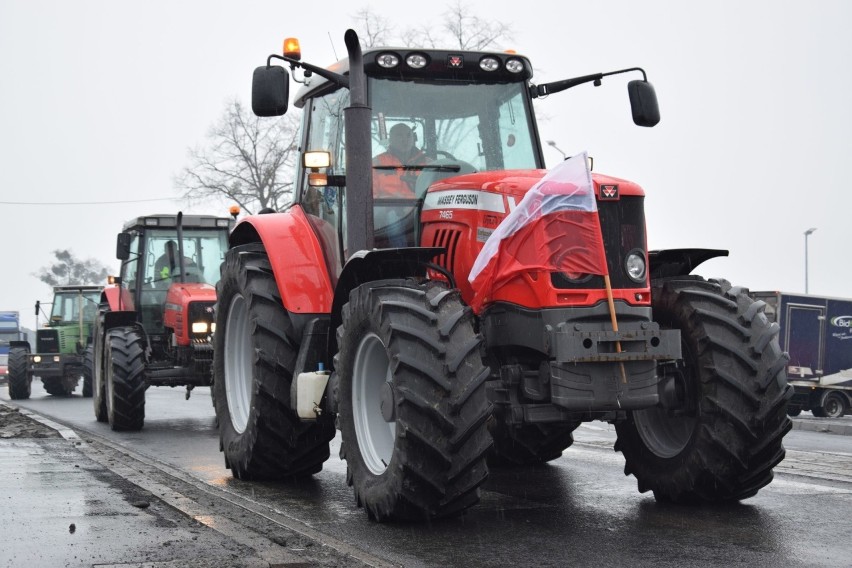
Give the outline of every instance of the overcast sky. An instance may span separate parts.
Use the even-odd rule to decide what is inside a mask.
[[[624,76],[606,79],[600,88],[587,85],[551,96],[537,104],[541,134],[570,155],[586,150],[595,158],[595,170],[637,182],[645,189],[649,244],[652,249],[690,247],[729,249],[730,257],[708,262],[695,272],[758,289],[804,290],[805,229],[818,228],[809,238],[809,290],[815,294],[852,298],[852,263],[845,223],[852,210],[852,190],[842,185],[851,154],[852,2],[842,0],[813,2],[725,0],[701,3],[666,1],[526,2],[465,0],[474,14],[513,25],[511,48],[531,58],[538,83],[634,66],[644,67],[660,98],[662,122],[653,129],[635,127],[631,120]],[[304,60],[326,66],[345,51],[341,37],[359,9],[367,6],[404,28],[420,22],[437,24],[446,3],[426,2],[149,1],[0,0],[0,179],[2,266],[0,309],[20,309],[27,327],[34,325],[34,300],[50,301],[51,291],[32,274],[53,261],[52,250],[70,248],[77,257],[97,259],[116,271],[115,238],[125,220],[147,213],[171,212],[228,214],[223,207],[188,207],[175,199],[173,177],[187,164],[187,148],[200,144],[231,98],[249,101],[251,72],[290,35],[301,37]],[[546,145],[549,167],[562,156]]]

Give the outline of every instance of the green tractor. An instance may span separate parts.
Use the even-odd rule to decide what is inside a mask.
[[[91,378],[84,375],[84,360],[87,344],[90,340],[102,287],[93,285],[54,286],[54,297],[49,318],[44,328],[36,330],[36,352],[28,355],[25,381],[29,384],[34,376],[41,378],[44,388],[49,394],[57,396],[70,396],[83,376],[83,397],[92,397],[92,385]],[[36,316],[42,311],[41,302],[37,301],[35,307]],[[12,346],[12,350],[24,348]]]

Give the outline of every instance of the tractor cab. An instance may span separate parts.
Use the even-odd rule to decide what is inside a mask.
[[[166,332],[168,297],[175,296],[178,306],[183,306],[189,297],[207,295],[215,299],[214,287],[219,278],[219,266],[226,250],[229,222],[228,218],[188,215],[182,217],[179,231],[175,215],[157,215],[137,218],[127,223],[118,238],[117,255],[122,261],[119,281],[126,297],[139,312],[139,321],[147,334],[162,335]]]
[[[527,86],[533,68],[525,58],[509,54],[462,54],[446,51],[381,50],[364,52],[368,102],[370,145],[361,158],[371,164],[371,187],[373,199],[374,248],[394,248],[418,246],[420,239],[419,216],[428,188],[438,180],[478,172],[543,168],[543,161]],[[344,259],[350,250],[346,237],[346,195],[352,195],[351,183],[347,183],[345,162],[344,109],[350,105],[350,90],[316,75],[296,96],[295,105],[304,108],[303,148],[307,149],[297,181],[297,199],[321,233],[340,232]],[[331,68],[338,73],[348,73],[346,61]]]

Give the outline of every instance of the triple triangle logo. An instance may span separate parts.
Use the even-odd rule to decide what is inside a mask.
[[[600,200],[618,200],[619,196],[618,185],[600,185]]]

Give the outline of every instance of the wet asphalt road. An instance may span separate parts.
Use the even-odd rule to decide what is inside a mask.
[[[196,479],[259,504],[303,527],[323,533],[393,564],[409,566],[555,566],[578,565],[613,566],[844,566],[852,559],[849,512],[852,508],[852,437],[793,430],[784,441],[789,456],[776,470],[776,480],[755,497],[735,506],[690,508],[657,505],[652,496],[637,493],[635,479],[623,476],[623,457],[610,449],[615,436],[607,424],[584,425],[577,433],[577,443],[548,466],[493,471],[484,489],[482,502],[461,518],[427,524],[382,525],[368,521],[345,482],[345,464],[337,458],[338,440],[333,441],[332,456],[321,473],[297,484],[248,483],[233,479],[223,465],[208,389],[196,389],[188,402],[182,389],[152,388],[147,392],[145,429],[136,433],[116,433],[94,419],[91,401],[78,395],[65,399],[47,396],[35,380],[32,399],[15,403],[69,426],[81,435],[107,439],[141,456],[147,456]],[[0,387],[0,399],[9,400],[5,387]]]

